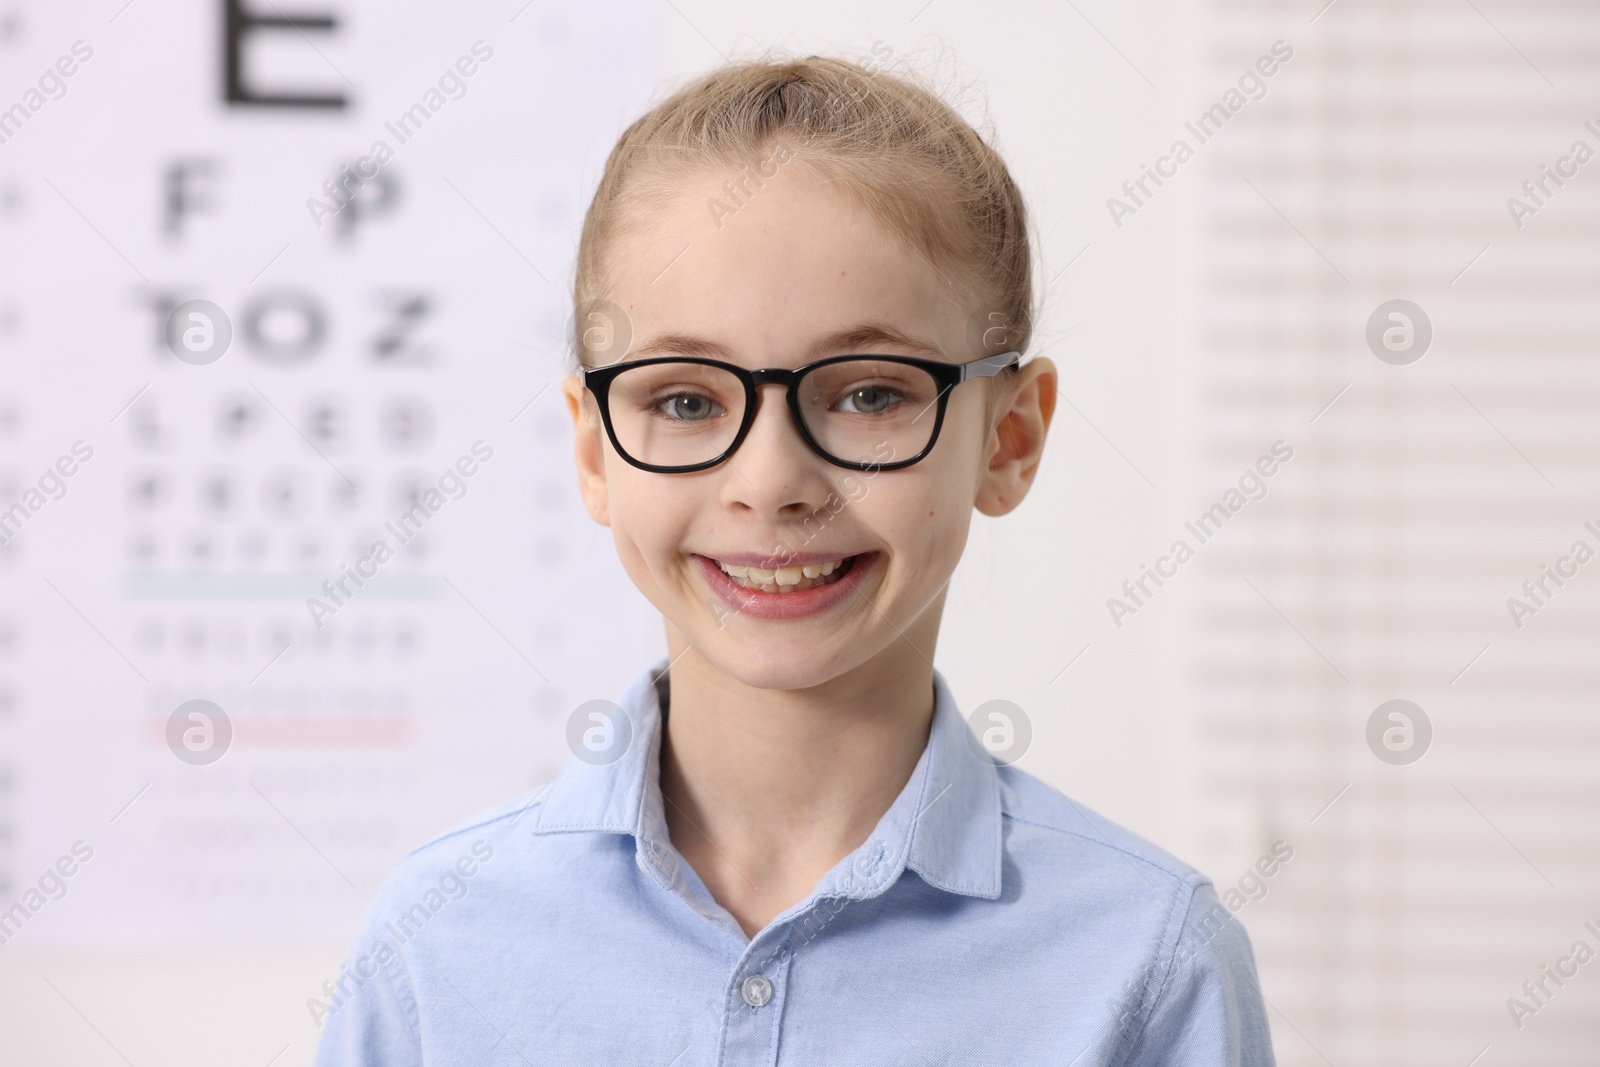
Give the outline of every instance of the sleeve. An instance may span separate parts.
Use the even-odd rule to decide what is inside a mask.
[[[1274,1067],[1274,1059],[1264,1001],[1258,982],[1252,949],[1244,926],[1221,905],[1211,884],[1205,880],[1195,886],[1165,979],[1155,997],[1152,1009],[1127,1062],[1128,1067]]]
[[[322,1027],[313,1067],[421,1067],[423,1060],[416,1003],[402,955],[376,926],[378,905],[375,901],[342,965],[339,976],[324,986],[323,995],[307,1002],[314,1020]]]

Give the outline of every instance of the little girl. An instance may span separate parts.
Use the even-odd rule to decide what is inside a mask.
[[[679,91],[632,125],[613,149],[582,229],[575,280],[577,369],[565,382],[583,501],[594,520],[610,528],[624,568],[665,620],[669,656],[642,672],[617,704],[580,707],[568,732],[573,754],[552,784],[473,819],[400,861],[372,906],[341,974],[311,1006],[322,1032],[319,1065],[699,1065],[1266,1065],[1273,1059],[1249,941],[1202,875],[983,749],[932,662],[948,585],[975,509],[993,517],[1015,509],[1034,481],[1053,410],[1057,375],[1048,358],[1019,363],[1032,319],[1032,274],[1024,204],[1002,160],[960,116],[915,82],[834,59],[732,64]]]

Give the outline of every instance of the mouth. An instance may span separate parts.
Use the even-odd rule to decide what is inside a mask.
[[[815,554],[781,567],[761,567],[759,563],[776,561],[751,555],[743,558],[757,562],[734,563],[695,553],[691,554],[695,567],[710,590],[736,614],[771,621],[797,620],[844,609],[879,567],[880,552],[870,551],[828,560]]]
[[[859,557],[854,555],[824,562],[769,568],[741,565],[714,560],[721,572],[739,587],[765,593],[787,595],[832,584],[844,578]]]

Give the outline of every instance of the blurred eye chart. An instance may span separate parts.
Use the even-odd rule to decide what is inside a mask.
[[[654,654],[662,638],[577,496],[561,382],[577,227],[609,147],[661,78],[654,18],[640,2],[611,3],[609,14],[563,2],[380,3],[376,0],[0,2],[0,711],[0,901],[23,903],[3,928],[6,942],[39,946],[219,946],[343,939],[394,860],[462,818],[551,778],[562,763],[565,712],[587,698],[611,695]]]

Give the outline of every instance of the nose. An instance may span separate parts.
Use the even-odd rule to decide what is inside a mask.
[[[787,408],[785,388],[776,384],[764,384],[757,387],[756,413],[746,437],[730,460],[722,491],[724,505],[737,509],[746,509],[769,521],[788,521],[822,507],[831,489],[827,463],[810,449]]]

